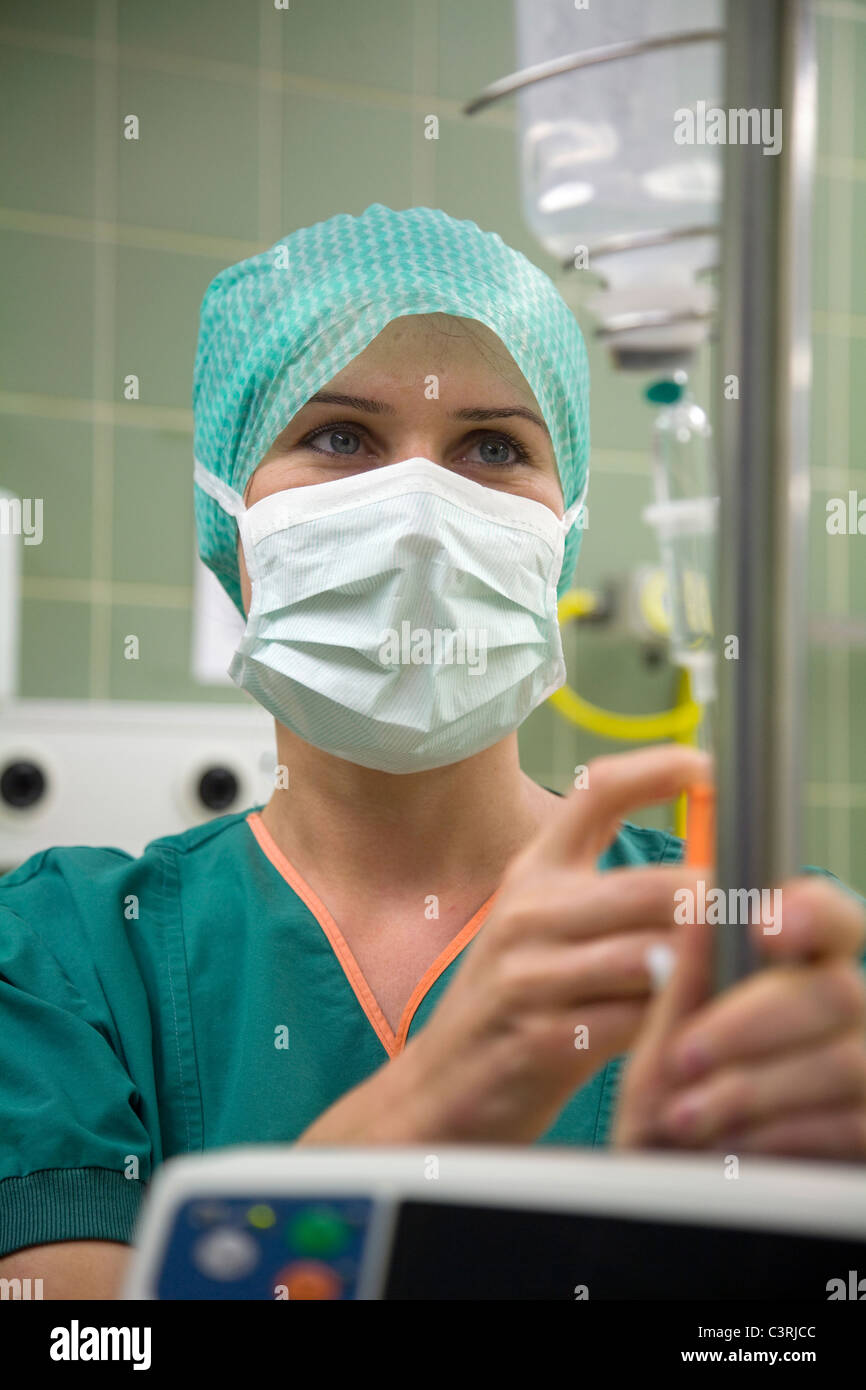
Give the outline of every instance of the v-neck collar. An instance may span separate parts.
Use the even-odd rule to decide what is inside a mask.
[[[396,1034],[392,1029],[384,1015],[357,961],[330,912],[279,848],[264,823],[258,811],[252,811],[245,818],[260,848],[272,865],[305,904],[323,931],[349,983],[372,1027],[389,1057],[394,1057],[404,1048],[412,1021],[419,1006],[438,978],[476,934],[487,917],[498,892],[494,891],[428,968],[416,985],[403,1011]]]

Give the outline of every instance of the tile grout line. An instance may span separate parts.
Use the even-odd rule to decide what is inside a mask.
[[[0,42],[32,51],[126,66],[140,71],[229,83],[240,87],[255,88],[262,82],[287,92],[351,106],[360,105],[399,112],[414,111],[437,100],[444,119],[463,120],[463,99],[434,96],[433,92],[405,93],[393,89],[312,76],[279,68],[200,57],[193,53],[174,54],[168,51],[107,41],[71,39],[8,26],[0,26]],[[505,130],[514,130],[516,116],[507,104],[494,106],[472,118],[475,123]]]
[[[424,134],[426,114],[438,114],[442,104],[439,97],[431,98],[428,111],[423,111],[424,93],[438,90],[439,5],[436,0],[414,0],[412,13],[413,73],[411,104],[410,162],[411,196],[413,206],[436,206],[436,173],[438,140],[428,140]]]
[[[111,243],[129,248],[171,254],[213,257],[222,260],[236,260],[252,255],[265,248],[259,243],[247,239],[210,236],[206,234],[113,222],[98,218],[90,219],[68,215],[0,206],[0,230],[21,232],[84,242]]]
[[[131,606],[175,608],[188,608],[192,601],[193,589],[191,585],[163,585],[142,581],[106,581],[95,578],[68,578],[31,576],[22,580],[22,596],[28,599],[57,603],[83,603],[110,607],[112,603],[122,602]]]
[[[841,809],[847,814],[853,809],[866,808],[866,783],[857,782],[839,783],[805,782],[807,804],[811,806]]]
[[[98,217],[116,217],[118,186],[117,152],[118,70],[116,61],[93,64],[93,112],[94,214]],[[113,243],[94,242],[93,401],[116,398],[116,343],[115,330],[117,251]],[[93,420],[92,507],[92,575],[96,581],[110,586],[113,568],[114,430],[111,420]],[[112,607],[111,603],[90,603],[89,698],[109,698]],[[95,32],[100,39],[116,52],[117,0],[98,0],[95,18]]]
[[[272,35],[264,21],[264,13],[261,4],[258,10],[258,39],[259,59],[258,84],[258,230],[261,249],[266,249],[275,243],[285,233],[282,224],[283,212],[282,181],[283,135],[285,114],[284,107],[284,93],[282,87],[276,88],[266,80],[267,60],[271,57],[273,45]],[[281,24],[280,37],[283,42],[282,23],[290,20],[291,11],[273,11],[269,16],[270,20]],[[282,59],[283,45],[281,41],[280,52]]]
[[[185,435],[192,433],[193,414],[191,408],[134,404],[114,400],[44,395],[33,393],[0,391],[0,416],[30,416],[38,419],[47,418],[81,423],[108,424],[118,427],[166,430]]]
[[[836,19],[846,20],[854,22],[866,22],[866,6],[862,0],[823,0],[817,0],[816,9],[817,14]]]

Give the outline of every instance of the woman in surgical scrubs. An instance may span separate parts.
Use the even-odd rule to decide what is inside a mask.
[[[564,800],[529,779],[518,766],[517,726],[563,679],[555,599],[568,587],[580,537],[588,458],[587,361],[577,324],[547,277],[494,236],[428,208],[396,212],[377,206],[305,229],[217,277],[204,299],[195,380],[197,519],[201,554],[249,619],[231,674],[276,717],[276,782],[268,803],[153,842],[138,859],[116,849],[62,848],[39,853],[0,881],[0,1275],[42,1277],[46,1297],[112,1297],[121,1280],[136,1212],[151,1174],[166,1157],[244,1142],[329,1145],[482,1142],[679,1147],[859,1160],[866,1159],[865,918],[854,895],[813,872],[783,885],[784,929],[755,936],[768,967],[717,999],[709,996],[710,927],[673,927],[674,894],[707,874],[681,865],[682,842],[627,821],[636,807],[669,800],[710,771],[700,752],[667,745],[594,762],[586,785]],[[665,946],[675,966],[666,986],[653,996],[654,963]]]

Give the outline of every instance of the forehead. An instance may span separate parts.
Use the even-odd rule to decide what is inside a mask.
[[[504,389],[523,404],[537,406],[531,389],[505,346],[493,331],[478,321],[440,313],[403,316],[391,321],[363,351],[329,382],[344,388],[375,380],[382,386],[416,385],[428,376],[446,373],[459,380],[463,387],[501,394]]]

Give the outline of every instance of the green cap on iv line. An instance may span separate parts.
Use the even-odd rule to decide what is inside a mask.
[[[645,391],[645,398],[650,402],[656,404],[673,404],[679,401],[685,393],[686,385],[684,373],[678,373],[676,378],[662,378],[655,381],[648,386]]]

